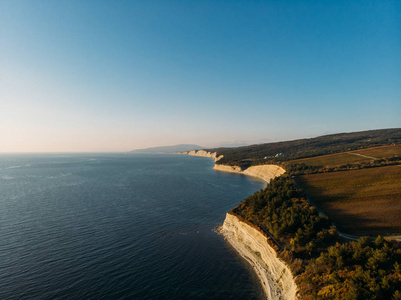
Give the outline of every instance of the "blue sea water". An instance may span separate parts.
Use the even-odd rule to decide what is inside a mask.
[[[212,171],[213,161],[205,158],[173,155],[71,154],[36,155],[0,155],[0,299],[260,299],[264,295],[255,275],[250,268],[213,229],[224,221],[225,213],[247,196],[262,188],[265,184],[243,176]]]

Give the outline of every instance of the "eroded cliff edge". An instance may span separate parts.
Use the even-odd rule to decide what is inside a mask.
[[[233,173],[242,174],[258,178],[268,183],[271,179],[281,175],[285,173],[285,170],[279,166],[275,165],[260,165],[252,166],[244,170],[243,170],[238,166],[232,166],[226,165],[216,164],[212,169],[219,171]]]
[[[229,212],[223,224],[220,229],[221,233],[229,243],[244,258],[250,263],[257,274],[261,282],[266,295],[267,299],[272,300],[282,299],[283,300],[292,300],[296,299],[297,287],[293,276],[288,266],[277,257],[277,253],[269,244],[266,237],[261,231],[242,221],[235,215]]]
[[[271,179],[281,175],[285,173],[285,170],[281,167],[277,165],[260,165],[252,166],[246,169],[242,169],[238,166],[233,166],[218,164],[217,163],[224,155],[217,156],[217,152],[210,152],[203,150],[190,150],[192,151],[180,152],[175,153],[180,154],[194,156],[205,157],[212,158],[215,162],[214,170],[231,173],[241,174],[250,176],[258,178],[268,183]]]
[[[208,157],[214,159],[215,163],[216,162],[223,157],[223,155],[217,156],[217,152],[210,152],[203,150],[193,150],[189,151],[181,152],[176,152],[176,154],[180,154],[193,156]]]

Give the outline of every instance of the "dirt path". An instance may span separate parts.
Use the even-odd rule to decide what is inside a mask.
[[[363,154],[355,153],[349,153],[347,154],[359,156],[366,158],[375,160],[379,158],[377,158],[373,157],[364,155]]]
[[[337,230],[337,231],[341,237],[342,237],[349,240],[356,241],[363,236],[358,236],[346,234],[341,232]],[[401,235],[389,235],[385,236],[382,236],[383,238],[397,241],[401,242]],[[378,236],[370,236],[371,239],[375,240]]]

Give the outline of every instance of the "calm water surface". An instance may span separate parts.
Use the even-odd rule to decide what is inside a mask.
[[[212,171],[213,161],[205,158],[171,155],[66,154],[62,155],[0,155],[0,299],[260,299],[263,294],[256,277],[251,270],[213,229],[224,221],[225,213],[247,196],[262,188],[264,184],[243,176]]]

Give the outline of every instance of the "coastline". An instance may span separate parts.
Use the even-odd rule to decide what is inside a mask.
[[[222,226],[219,227],[218,231],[224,238],[252,267],[257,275],[262,286],[266,297],[269,300],[281,299],[288,300],[296,299],[297,288],[294,277],[291,272],[290,268],[277,256],[277,252],[270,246],[264,233],[244,222],[232,213],[228,212]],[[222,165],[215,163],[213,169],[217,171],[246,175],[256,178],[263,181],[267,184],[272,179],[285,173],[284,169],[276,165],[262,165],[252,166],[244,170],[237,166]],[[197,156],[212,158],[216,162],[223,156],[217,157],[217,153],[213,153],[202,150],[196,151],[192,151],[177,153],[186,155]]]
[[[221,155],[217,157],[217,152],[210,152],[203,150],[190,150],[192,151],[176,152],[175,153],[175,154],[179,154],[193,156],[206,157],[211,158],[216,162],[224,156],[222,155]]]
[[[271,179],[281,175],[285,173],[285,170],[279,166],[275,165],[260,165],[252,166],[244,170],[243,170],[238,166],[232,166],[216,164],[213,168],[214,170],[223,172],[239,174],[245,175],[256,178],[263,181],[267,184]]]
[[[226,218],[223,224],[219,229],[219,232],[232,247],[251,265],[258,277],[265,293],[266,299],[271,300],[283,299],[284,300],[292,300],[296,299],[297,287],[294,278],[290,269],[278,256],[274,248],[268,243],[266,235],[255,227],[248,224],[239,217],[230,212],[226,214]]]
[[[193,156],[212,158],[215,161],[214,170],[228,173],[232,173],[245,175],[256,178],[263,181],[267,184],[271,179],[281,175],[285,173],[285,170],[281,167],[277,165],[260,165],[252,166],[244,170],[243,170],[238,166],[232,166],[228,165],[218,164],[217,163],[224,155],[217,156],[217,152],[208,152],[204,150],[191,150],[193,151],[179,152],[174,153],[179,154]]]

